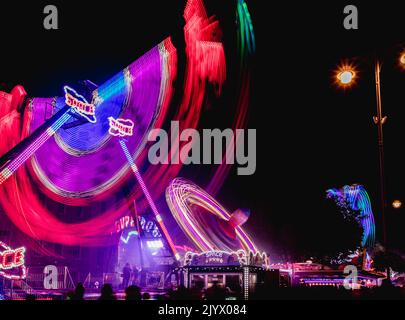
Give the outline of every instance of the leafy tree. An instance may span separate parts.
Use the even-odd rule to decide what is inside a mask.
[[[347,257],[357,251],[361,245],[361,241],[363,234],[363,230],[358,220],[359,212],[354,210],[346,203],[341,202],[337,205],[329,199],[324,202],[323,210],[324,218],[321,222],[322,227],[316,230],[317,237],[309,250],[310,254],[308,258],[312,258],[316,262],[328,265],[337,265],[347,260]]]
[[[382,246],[378,245],[373,253],[373,264],[374,268],[378,271],[386,271],[388,265],[393,271],[400,272],[405,272],[405,261],[402,256],[392,251],[388,250]]]

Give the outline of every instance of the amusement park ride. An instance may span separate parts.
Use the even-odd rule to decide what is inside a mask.
[[[172,230],[166,226],[163,216],[154,201],[166,190],[166,200],[174,219],[191,241],[193,254],[226,252],[230,255],[242,249],[246,256],[259,257],[259,249],[241,226],[249,216],[248,210],[238,210],[232,215],[208,193],[193,183],[177,177],[182,165],[149,166],[146,161],[148,137],[152,129],[163,126],[171,104],[177,70],[177,53],[171,39],[167,38],[129,66],[100,86],[85,80],[83,88],[63,87],[63,96],[47,98],[27,98],[23,86],[17,86],[10,93],[0,92],[0,122],[2,138],[0,149],[0,204],[10,220],[22,233],[35,241],[71,246],[94,247],[112,245],[112,234],[119,233],[119,245],[125,247],[136,239],[141,265],[146,263],[144,258],[145,246],[155,253],[162,248],[172,258],[161,264],[178,267],[192,252],[179,252]],[[185,96],[174,114],[174,119],[182,119],[184,127],[195,128],[198,124],[206,83],[212,84],[218,95],[225,77],[225,64],[223,46],[219,38],[219,23],[206,15],[202,0],[189,0],[185,10],[186,74],[184,86]],[[73,208],[104,207],[97,216],[84,222],[70,223],[61,220],[47,207],[44,198],[62,205],[66,213]],[[239,32],[244,47],[243,56],[251,52],[254,41],[251,21],[244,1],[238,1]],[[5,248],[0,257],[14,257],[2,260],[0,271],[8,267],[21,268],[20,279],[27,275],[21,256],[26,250]],[[214,194],[229,169],[221,165],[208,188]],[[268,262],[267,257],[260,253],[260,264],[264,269]],[[238,115],[235,126],[243,124],[245,120]],[[132,172],[136,180],[132,187],[128,187]],[[246,74],[246,65],[241,64],[242,74]],[[246,108],[246,102],[238,104],[238,108]],[[141,238],[147,234],[151,235],[145,242]]]
[[[178,68],[178,51],[170,36],[100,86],[88,80],[74,85],[64,85],[60,97],[28,97],[23,86],[17,86],[9,93],[0,91],[0,294],[4,281],[32,291],[30,286],[48,290],[65,290],[73,288],[69,267],[77,272],[76,281],[98,290],[101,282],[119,284],[121,280],[118,275],[128,262],[135,269],[142,270],[138,285],[148,289],[162,289],[180,285],[192,288],[206,288],[216,282],[239,288],[240,296],[247,299],[252,288],[271,273],[289,278],[290,283],[316,285],[342,284],[346,280],[342,270],[324,270],[324,266],[308,263],[292,263],[270,264],[267,256],[243,227],[250,216],[248,208],[229,211],[215,199],[232,166],[223,161],[211,167],[203,188],[181,177],[182,162],[174,161],[188,141],[176,141],[172,131],[159,142],[169,145],[165,162],[153,163],[149,158],[150,142],[158,139],[155,129],[169,128],[169,122],[178,124],[177,130],[198,129],[206,101],[221,95],[227,72],[222,34],[218,20],[207,15],[203,0],[186,0],[184,35],[185,45],[184,68]],[[231,132],[246,128],[251,86],[251,58],[255,51],[255,40],[251,18],[245,0],[236,0],[236,27],[238,55],[236,87],[238,87]],[[375,225],[369,197],[363,186],[353,185],[327,191],[327,197],[336,201],[338,206],[355,211],[357,220],[364,232],[360,246],[363,250],[362,271],[370,270],[371,260],[369,252],[375,245]],[[224,160],[237,148],[232,144],[220,158]],[[179,70],[184,70],[183,83],[176,83]],[[176,90],[181,92],[179,99],[172,99]],[[32,263],[34,254],[39,258],[39,263]],[[98,276],[90,281],[92,272]]]

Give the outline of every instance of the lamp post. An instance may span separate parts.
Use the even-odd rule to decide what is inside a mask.
[[[380,187],[381,216],[382,226],[382,238],[386,251],[388,246],[387,239],[387,234],[385,213],[386,209],[385,188],[384,155],[383,125],[386,121],[387,117],[383,116],[381,100],[381,81],[380,77],[381,69],[381,63],[377,58],[374,63],[376,94],[376,101],[377,115],[373,117],[374,122],[377,126],[377,131],[378,135],[377,138],[379,153],[379,165]],[[342,64],[336,72],[335,82],[342,88],[346,89],[354,85],[357,77],[357,72],[355,66],[348,64]],[[405,69],[405,50],[399,58],[399,63],[401,67]],[[387,280],[391,281],[390,267],[387,265]]]
[[[380,78],[381,66],[380,62],[376,59],[375,66],[375,75],[376,95],[376,99],[377,115],[373,118],[374,122],[377,126],[378,137],[379,159],[380,188],[381,215],[382,222],[383,238],[383,242],[385,247],[387,247],[387,237],[385,217],[385,210],[386,206],[385,197],[385,183],[384,160],[384,150],[383,129],[383,125],[386,121],[386,117],[383,117],[382,113],[381,98],[381,82]],[[387,276],[389,279],[390,273],[388,272]]]
[[[387,235],[385,215],[386,202],[385,201],[385,191],[384,152],[383,125],[386,121],[386,117],[382,115],[381,96],[381,81],[380,79],[381,65],[377,58],[375,65],[375,73],[376,95],[377,116],[374,117],[374,122],[377,126],[378,138],[379,158],[380,188],[381,215],[383,238],[383,243],[385,247],[386,253],[388,250]],[[387,280],[391,283],[391,270],[389,265],[386,266]]]
[[[335,73],[335,83],[340,87],[344,89],[347,89],[351,87],[356,83],[357,77],[357,73],[358,73],[355,66],[351,64],[347,63],[342,63],[338,68]]]

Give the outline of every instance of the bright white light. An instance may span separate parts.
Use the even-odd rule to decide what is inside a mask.
[[[397,200],[393,201],[392,205],[394,209],[398,209],[402,207],[402,202],[400,200]]]
[[[163,248],[163,242],[160,240],[154,240],[152,241],[147,241],[147,244],[148,248],[153,249],[158,249]]]
[[[405,66],[405,53],[403,53],[400,57],[400,63],[404,68]]]
[[[339,78],[342,84],[348,84],[353,80],[353,76],[354,76],[353,72],[349,71],[345,71],[341,73],[340,72]]]
[[[357,80],[357,71],[355,65],[354,65],[350,63],[346,62],[339,65],[334,73],[335,80],[334,80],[336,85],[344,88],[348,88],[355,84]]]

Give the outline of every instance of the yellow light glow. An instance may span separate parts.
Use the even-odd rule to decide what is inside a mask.
[[[400,68],[401,66],[404,70],[405,68],[405,49],[401,54],[399,58],[399,62]]]
[[[398,209],[402,207],[402,202],[399,200],[395,200],[394,202],[393,200],[392,206],[394,209]]]
[[[356,82],[357,76],[357,72],[355,66],[351,64],[345,63],[344,63],[337,67],[339,68],[335,71],[335,83],[340,87],[347,88],[353,86]]]
[[[339,79],[341,83],[345,85],[350,84],[350,83],[353,79],[354,75],[354,73],[350,71],[344,71],[338,75],[338,79]]]

